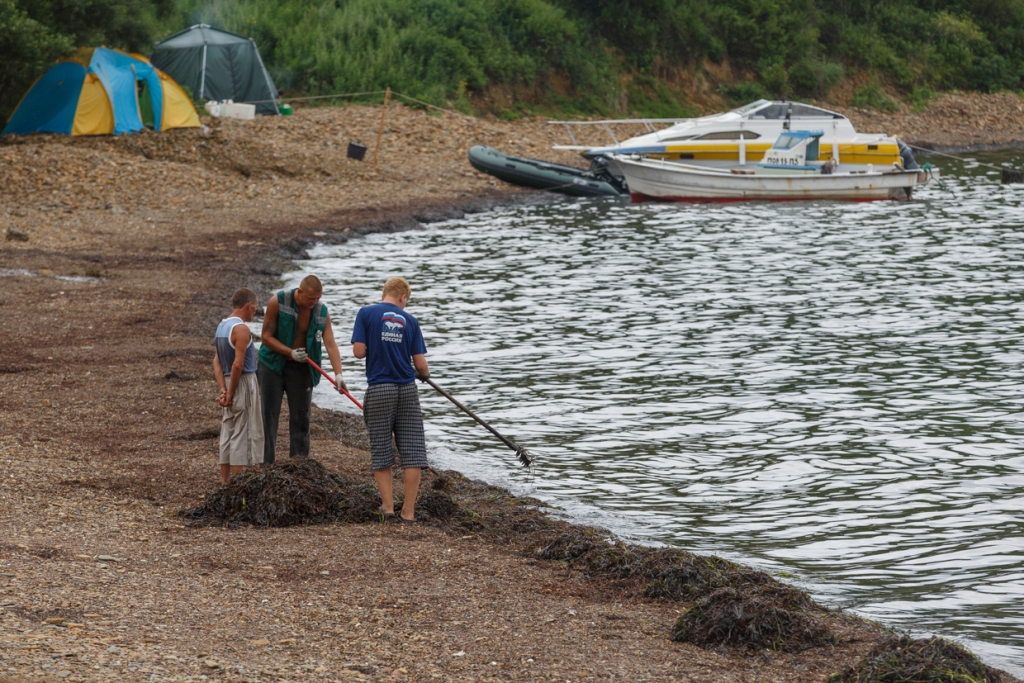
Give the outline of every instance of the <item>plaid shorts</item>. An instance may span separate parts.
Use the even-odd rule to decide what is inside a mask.
[[[401,457],[402,468],[428,468],[426,453],[423,423],[416,383],[402,384],[387,383],[369,386],[364,396],[364,418],[369,434],[372,470],[377,471],[391,468],[396,463],[392,444],[392,434]]]

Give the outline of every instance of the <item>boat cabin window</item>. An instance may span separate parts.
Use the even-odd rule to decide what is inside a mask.
[[[721,131],[708,133],[697,138],[699,140],[738,140],[743,139],[750,140],[759,138],[760,134],[750,131],[740,131]]]
[[[833,119],[845,119],[844,116],[819,108],[797,103],[775,103],[751,114],[749,119],[782,120],[786,118],[787,112],[791,110],[791,119],[817,118]]]
[[[791,149],[808,138],[784,135],[782,135],[773,146],[776,149]]]
[[[687,135],[679,135],[675,136],[663,137],[659,138],[661,142],[681,141],[690,139],[694,137],[694,135],[691,134]]]

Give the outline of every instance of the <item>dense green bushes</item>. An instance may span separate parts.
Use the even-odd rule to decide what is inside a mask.
[[[0,121],[5,121],[25,92],[58,58],[74,52],[77,47],[104,45],[134,51],[148,52],[151,41],[160,21],[174,22],[179,15],[173,0],[0,0]]]
[[[855,78],[857,101],[890,107],[882,86],[905,92],[905,98],[920,104],[932,90],[956,88],[990,91],[1021,88],[1024,77],[1024,0],[601,0],[237,0],[212,3],[207,0],[0,0],[0,54],[5,55],[0,81],[0,113],[6,113],[45,66],[74,46],[104,44],[146,52],[151,41],[201,21],[253,37],[280,86],[293,93],[318,94],[393,89],[436,104],[510,112],[531,108],[615,114],[680,112],[686,108],[685,77],[708,64],[728,64],[732,77],[715,85],[733,101],[746,101],[755,95],[822,97],[843,78]]]
[[[579,23],[567,17],[566,10],[544,0],[360,0],[309,2],[305,0],[246,0],[207,7],[199,0],[184,0],[194,5],[189,21],[202,21],[255,37],[273,74],[280,83],[310,94],[339,93],[379,90],[385,86],[439,105],[449,101],[468,108],[470,95],[482,93],[488,86],[501,85],[523,92],[532,101],[555,101],[560,95],[560,82],[570,83],[567,93],[587,108],[605,108],[600,95],[615,86],[612,63],[593,36],[582,31]]]

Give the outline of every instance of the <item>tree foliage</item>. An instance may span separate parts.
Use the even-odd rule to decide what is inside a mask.
[[[916,88],[993,90],[1021,88],[1024,75],[1024,0],[638,0],[397,0],[245,0],[208,6],[200,0],[179,0],[193,20],[205,20],[256,37],[268,60],[294,87],[310,92],[347,92],[390,86],[436,103],[466,100],[495,87],[529,89],[535,102],[576,102],[581,108],[615,113],[630,90],[624,83],[700,67],[701,63],[729,63],[740,85],[753,83],[768,96],[822,96],[843,77],[860,71],[910,92]]]
[[[175,14],[174,0],[0,0],[0,53],[3,57],[0,67],[0,117],[5,120],[34,81],[59,59],[84,46],[93,47],[101,45],[134,51],[147,52],[158,22]]]
[[[327,94],[391,88],[434,104],[507,110],[526,105],[598,113],[657,112],[684,107],[687,95],[671,85],[678,74],[701,69],[704,64],[728,64],[735,79],[721,89],[735,99],[757,92],[769,96],[823,96],[842,78],[861,73],[860,83],[885,84],[911,93],[954,88],[989,91],[1024,87],[1024,0],[600,0],[231,0],[0,0],[0,53],[5,57],[0,78],[0,113],[8,113],[29,84],[55,59],[79,46],[102,44],[147,53],[152,42],[201,21],[254,38],[279,85],[298,94]]]

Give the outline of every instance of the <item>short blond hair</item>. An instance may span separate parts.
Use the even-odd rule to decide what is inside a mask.
[[[401,277],[392,277],[384,284],[383,295],[385,297],[391,296],[396,298],[407,297],[411,296],[411,289],[407,281]]]

